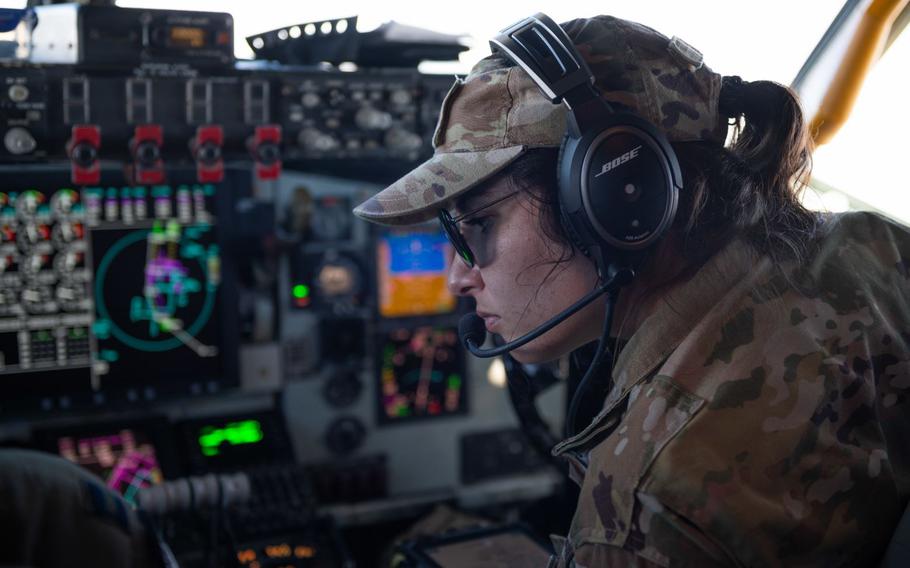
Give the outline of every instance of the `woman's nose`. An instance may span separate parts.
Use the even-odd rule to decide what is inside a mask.
[[[474,267],[470,267],[458,256],[451,252],[449,256],[449,266],[446,283],[449,290],[453,295],[460,296],[468,296],[482,288],[483,284],[479,268],[475,265]]]

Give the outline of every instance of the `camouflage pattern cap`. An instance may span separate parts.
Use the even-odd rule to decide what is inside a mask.
[[[566,132],[565,106],[551,104],[524,71],[495,54],[480,61],[464,80],[457,80],[444,101],[433,141],[433,157],[356,208],[354,214],[366,220],[389,225],[408,225],[432,219],[440,207],[498,173],[530,148],[560,147]],[[594,73],[596,89],[615,107],[636,112],[662,129],[671,141],[707,141],[723,144],[727,130],[726,119],[717,110],[722,78],[704,65],[699,52],[678,38],[671,39],[646,26],[608,16],[588,18],[561,24]]]

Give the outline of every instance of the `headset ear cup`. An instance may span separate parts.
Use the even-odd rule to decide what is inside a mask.
[[[568,235],[572,245],[583,253],[587,258],[591,256],[589,248],[583,241],[566,213],[566,208],[564,196],[567,191],[572,191],[573,188],[562,187],[562,173],[566,151],[566,142],[569,138],[568,132],[564,137],[563,142],[559,148],[556,167],[557,187],[557,191],[559,210],[559,221],[564,230],[565,234]]]

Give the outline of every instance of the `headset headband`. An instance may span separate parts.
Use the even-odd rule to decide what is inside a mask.
[[[563,29],[549,17],[541,12],[517,22],[489,41],[492,51],[502,53],[525,70],[544,95],[554,104],[564,102],[569,111],[569,128],[577,133],[581,131],[580,122],[612,112],[611,106],[599,96],[594,87],[595,78],[586,62]]]
[[[553,103],[560,103],[567,93],[581,85],[593,83],[593,76],[587,64],[577,51],[563,29],[544,13],[537,13],[505,29],[489,43],[494,51],[502,51],[525,70],[538,86]]]

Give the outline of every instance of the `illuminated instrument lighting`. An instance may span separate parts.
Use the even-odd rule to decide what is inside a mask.
[[[202,428],[198,440],[203,456],[214,456],[219,454],[219,446],[224,443],[232,445],[239,445],[257,443],[263,439],[263,434],[260,422],[256,420],[247,420],[229,423],[222,428],[207,426]]]
[[[292,296],[293,296],[295,305],[299,308],[305,308],[309,306],[311,302],[309,285],[301,284],[297,284],[292,289]]]
[[[266,546],[265,549],[266,556],[271,559],[280,558],[290,558],[292,553],[290,545],[286,543],[280,543],[282,544]]]
[[[311,558],[315,556],[316,552],[315,548],[309,546],[299,545],[294,547],[294,556],[301,559],[306,558]]]
[[[298,284],[293,287],[292,293],[295,298],[300,299],[308,298],[310,293],[309,287],[303,284]]]
[[[256,561],[257,557],[255,550],[251,549],[245,549],[237,552],[238,562],[242,565],[248,564],[252,562]]]

